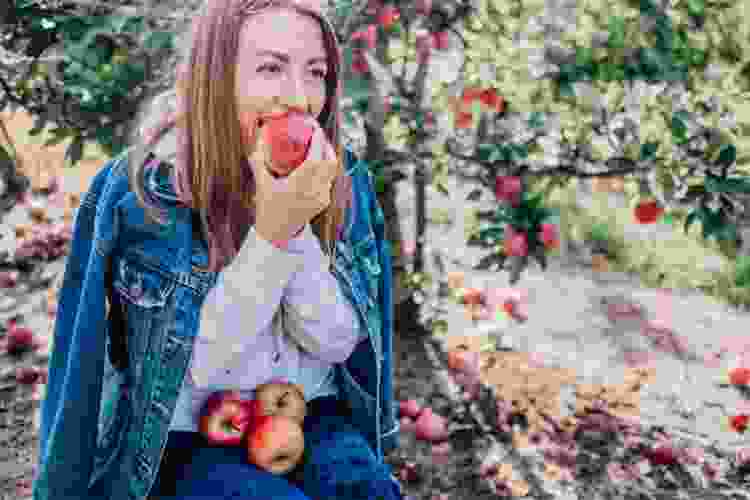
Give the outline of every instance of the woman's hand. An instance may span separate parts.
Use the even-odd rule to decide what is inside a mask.
[[[274,178],[268,168],[271,160],[268,145],[264,139],[264,125],[257,130],[255,148],[249,159],[254,173],[256,192],[254,200],[255,218],[255,229],[258,234],[269,242],[290,240],[311,220],[330,205],[332,185],[337,175],[338,163],[336,155],[322,130],[316,122],[311,145],[305,161],[287,177]]]

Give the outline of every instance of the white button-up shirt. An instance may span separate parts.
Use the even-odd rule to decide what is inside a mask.
[[[366,330],[361,329],[355,312],[340,290],[338,282],[328,269],[328,261],[309,223],[300,235],[290,241],[284,250],[261,238],[252,227],[244,244],[234,261],[221,272],[215,286],[208,294],[202,307],[199,332],[195,342],[192,359],[180,393],[170,429],[196,431],[200,409],[210,394],[220,390],[238,389],[244,398],[253,399],[255,387],[274,378],[283,378],[304,388],[306,402],[321,396],[338,393],[333,378],[333,364],[344,362],[351,354],[359,341],[366,338]]]

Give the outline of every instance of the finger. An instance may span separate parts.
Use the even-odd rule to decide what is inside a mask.
[[[325,152],[323,148],[324,144],[323,140],[324,138],[322,128],[315,126],[310,148],[307,157],[308,160],[315,161],[320,161],[323,157],[324,152]]]
[[[289,177],[291,179],[297,179],[293,182],[304,182],[309,183],[313,179],[318,178],[320,174],[321,160],[321,156],[323,152],[321,142],[321,136],[316,137],[314,135],[306,158],[302,165],[291,173]],[[317,134],[321,133],[318,127],[313,134]]]
[[[263,127],[257,129],[255,143],[251,158],[251,163],[256,179],[259,177],[262,183],[272,177],[268,169],[268,163],[269,159],[268,146],[263,138],[265,130]]]

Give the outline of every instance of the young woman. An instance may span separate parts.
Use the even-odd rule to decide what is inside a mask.
[[[81,499],[137,500],[162,497],[192,499],[402,499],[400,489],[382,455],[396,445],[398,426],[392,394],[392,289],[389,247],[368,167],[339,145],[340,54],[334,31],[317,6],[268,1],[210,0],[195,18],[190,39],[185,43],[176,88],[141,112],[133,145],[98,172],[76,215],[73,241],[61,290],[40,431],[39,466],[34,485],[34,500]],[[250,464],[242,447],[210,445],[198,432],[198,412],[211,393],[234,389],[250,400],[256,387],[280,376],[302,388],[308,411],[303,424],[307,459],[286,475],[273,474]],[[269,120],[291,110],[318,121],[304,164],[282,179],[269,174],[276,166],[263,137]]]

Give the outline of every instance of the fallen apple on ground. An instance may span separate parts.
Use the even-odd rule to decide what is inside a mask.
[[[239,391],[219,391],[211,394],[204,404],[200,414],[199,425],[199,431],[207,439],[209,443],[221,446],[237,446],[241,444],[244,432],[253,414],[253,406],[258,406],[255,402],[242,400]]]
[[[313,118],[299,113],[287,113],[278,117],[268,117],[262,120],[259,124],[265,135],[264,139],[269,146],[272,166],[268,169],[277,177],[286,177],[304,162],[308,154],[312,140],[313,133],[317,124]]]
[[[296,420],[301,426],[306,415],[306,406],[303,389],[299,385],[290,383],[280,382],[269,382],[256,387],[255,394],[255,399],[260,402],[259,407],[259,415],[274,416],[284,416]]]
[[[302,458],[305,446],[302,426],[293,418],[277,415],[272,416],[259,416],[254,418],[247,434],[247,457],[250,462],[258,467],[274,474],[284,474],[290,471]]]

